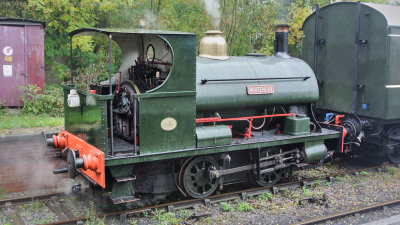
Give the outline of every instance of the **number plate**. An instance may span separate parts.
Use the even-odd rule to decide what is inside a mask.
[[[247,86],[247,91],[248,95],[254,95],[269,94],[273,94],[274,92],[274,86],[272,85],[250,85],[252,86]]]

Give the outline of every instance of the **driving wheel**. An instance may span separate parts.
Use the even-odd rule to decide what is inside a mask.
[[[213,157],[209,156],[202,156],[193,159],[182,167],[181,171],[182,171],[181,181],[180,182],[181,186],[188,195],[194,198],[204,198],[210,195],[215,191],[218,186],[219,178],[210,178],[209,172],[212,170],[218,169],[219,167],[216,161]]]

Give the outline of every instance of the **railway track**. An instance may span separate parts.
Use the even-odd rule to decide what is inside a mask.
[[[262,194],[267,192],[271,192],[275,195],[278,194],[279,190],[286,188],[307,186],[311,185],[318,180],[318,182],[333,182],[336,178],[347,175],[351,175],[358,176],[362,171],[371,172],[381,172],[385,169],[382,167],[368,167],[370,168],[357,169],[340,173],[331,174],[324,177],[319,177],[311,178],[274,185],[273,187],[260,187],[226,193],[213,195],[205,199],[190,199],[162,204],[131,210],[127,210],[115,212],[100,214],[97,215],[98,218],[114,218],[125,219],[142,215],[156,209],[159,210],[163,209],[169,212],[174,212],[175,210],[192,208],[196,205],[202,204],[209,207],[211,204],[226,201],[237,199],[247,200],[248,197]],[[47,225],[74,224],[81,222],[86,221],[87,217],[76,217],[49,223],[46,223]],[[400,199],[386,203],[382,203],[369,206],[357,210],[366,210],[386,206],[384,205],[397,204],[400,200]],[[326,218],[320,218],[321,222],[335,218],[339,218],[340,214],[327,216]],[[305,221],[298,224],[307,224],[318,223],[318,221],[310,220],[310,222]],[[353,212],[345,212],[348,214]]]
[[[19,197],[12,198],[0,199],[0,208],[8,207],[25,204],[35,201],[51,200],[55,200],[59,198],[66,197],[70,196],[61,192],[52,192],[50,193],[34,195]]]
[[[380,203],[373,204],[358,208],[352,210],[348,210],[344,212],[341,212],[328,215],[323,217],[311,219],[309,220],[293,224],[291,225],[305,225],[316,224],[326,222],[331,220],[343,218],[359,213],[364,213],[376,210],[383,209],[390,206],[396,205],[400,205],[400,198],[398,199],[392,200]]]

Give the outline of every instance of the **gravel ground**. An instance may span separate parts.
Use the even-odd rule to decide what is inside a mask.
[[[146,214],[141,217],[136,217],[126,221],[122,224],[175,224],[182,223],[184,219],[194,212],[209,213],[209,217],[200,218],[195,224],[290,224],[333,213],[340,212],[376,203],[400,198],[400,169],[392,167],[381,173],[368,173],[362,172],[359,177],[351,176],[345,176],[337,179],[331,183],[317,182],[312,186],[305,188],[296,188],[282,189],[276,197],[270,193],[259,196],[250,197],[248,201],[237,200],[213,204],[209,208],[201,205],[194,209],[177,211],[173,213],[158,211]],[[60,207],[74,216],[81,216],[92,215],[90,220],[91,224],[121,224],[118,220],[106,220],[93,216],[97,213],[101,213],[104,208],[104,202],[99,201],[92,197],[90,191],[84,190],[83,194],[73,197],[45,203],[41,202],[32,202],[26,205],[0,210],[0,224],[19,224],[22,220],[26,224],[35,224],[60,220]],[[400,207],[396,206],[385,210],[377,211],[333,221],[325,224],[361,224],[400,213]],[[329,169],[319,168],[300,172],[302,174],[317,174]],[[327,201],[323,200],[308,202],[308,198],[322,199],[326,196]],[[332,164],[332,170],[341,170]],[[305,199],[302,203],[298,201]]]
[[[338,179],[332,183],[319,183],[307,188],[293,188],[281,190],[278,195],[266,194],[251,198],[247,201],[238,200],[215,204],[208,208],[204,206],[200,206],[195,210],[187,210],[179,211],[175,214],[167,213],[153,213],[147,217],[137,218],[131,220],[133,224],[165,224],[177,222],[181,222],[182,218],[193,212],[210,213],[211,216],[200,220],[197,224],[290,224],[338,212],[341,212],[375,203],[382,202],[399,198],[400,192],[400,169],[396,168],[391,168],[387,171],[382,173],[363,173],[359,177],[347,176]],[[398,207],[392,207],[381,212],[377,211],[365,214],[355,217],[332,221],[325,224],[361,224],[400,213]],[[325,194],[327,202],[322,200],[311,203],[306,200],[300,205],[299,200],[311,198],[322,199]]]

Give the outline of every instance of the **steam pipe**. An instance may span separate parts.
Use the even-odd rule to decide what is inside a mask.
[[[112,36],[113,35],[109,34],[109,94],[112,95]],[[113,100],[110,100],[110,137],[111,135],[110,140],[111,143],[110,148],[110,154],[111,156],[115,155],[113,153],[113,109],[112,111]]]
[[[70,67],[71,79],[72,85],[74,85],[73,74],[73,63],[72,48],[72,36],[70,36]]]

